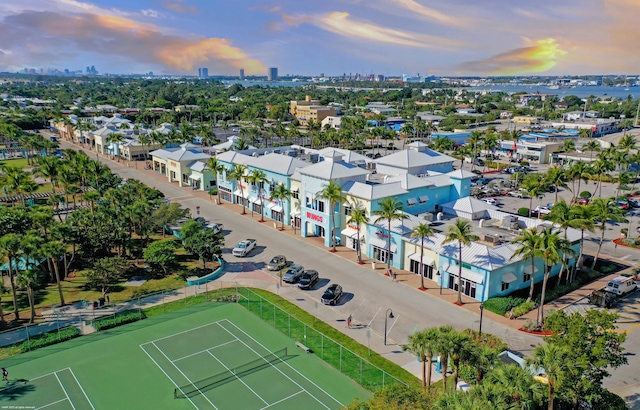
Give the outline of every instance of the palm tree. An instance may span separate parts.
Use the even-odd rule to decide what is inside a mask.
[[[567,204],[565,200],[561,200],[556,203],[553,206],[550,213],[545,218],[545,219],[556,224],[564,233],[563,237],[566,241],[567,238],[568,228],[573,227],[573,216],[571,212],[572,207]],[[563,253],[563,264],[561,265],[561,269],[558,275],[558,283],[560,283],[567,264],[566,261],[567,255]]]
[[[533,199],[538,197],[538,196],[546,191],[546,186],[547,184],[542,175],[537,173],[536,173],[526,175],[521,185],[522,188],[524,188],[526,193],[529,198],[529,218],[532,214]]]
[[[142,145],[143,149],[144,159],[146,162],[148,158],[148,149],[152,141],[150,135],[148,134],[143,133],[138,136],[138,142]]]
[[[564,141],[562,149],[563,152],[573,152],[576,150],[576,146],[575,141],[571,139],[568,139]]]
[[[9,273],[10,283],[13,299],[15,321],[19,321],[19,311],[16,288],[14,266],[17,271],[18,263],[18,256],[22,249],[22,243],[20,235],[13,233],[9,233],[0,238],[0,251],[8,261],[9,265]]]
[[[411,233],[411,237],[420,238],[421,243],[420,254],[420,265],[421,285],[420,289],[425,291],[424,278],[424,263],[423,259],[424,253],[424,240],[434,234],[435,230],[425,223],[421,223],[413,229]]]
[[[375,224],[383,220],[387,220],[387,232],[388,236],[387,249],[387,273],[390,269],[391,261],[391,223],[393,220],[397,220],[401,221],[409,217],[403,212],[403,207],[402,202],[394,197],[387,197],[377,202],[379,209],[375,210],[371,213],[377,217],[374,221]]]
[[[529,259],[531,263],[530,286],[529,295],[527,299],[527,303],[531,301],[533,297],[535,281],[535,259],[542,256],[542,247],[541,238],[536,227],[534,227],[522,231],[512,242],[518,246],[518,247],[510,259],[517,257],[519,257],[524,260]]]
[[[283,201],[285,200],[289,201],[291,197],[292,193],[284,184],[285,183],[281,183],[276,185],[274,189],[271,191],[269,199],[272,201],[276,200],[280,202],[280,206],[282,207],[284,212]],[[284,230],[284,213],[281,222],[281,231]]]
[[[266,176],[265,172],[259,169],[253,169],[250,174],[248,178],[250,178],[249,182],[250,182],[256,186],[258,198],[260,199],[261,209],[261,216],[260,221],[264,223],[264,197],[263,193],[264,185],[268,180]]]
[[[125,141],[124,140],[124,135],[123,135],[119,133],[113,132],[108,135],[108,136],[106,140],[111,146],[112,144],[112,157],[113,159],[116,155],[118,158],[117,157],[119,163],[120,151],[120,144]]]
[[[561,254],[565,254],[570,255],[575,254],[569,241],[561,238],[557,231],[555,231],[550,227],[545,227],[541,233],[542,252],[541,256],[544,261],[544,275],[541,294],[541,298],[538,310],[538,315],[537,320],[538,326],[544,326],[544,307],[546,294],[546,290],[548,281],[552,267],[562,261]]]
[[[542,390],[542,385],[535,380],[529,370],[523,368],[517,365],[516,364],[498,366],[489,373],[485,379],[488,384],[499,387],[509,399],[508,400],[513,406],[514,409],[531,409],[536,408],[541,403],[543,395]]]
[[[219,176],[224,173],[225,169],[224,165],[218,161],[217,157],[211,157],[207,162],[204,169],[211,171],[213,174],[215,179],[218,186]],[[220,189],[217,189],[217,204],[221,204],[220,195]]]
[[[572,181],[573,185],[577,179],[578,185],[577,190],[574,190],[574,194],[573,197],[574,199],[578,197],[580,193],[581,182],[585,181],[586,184],[589,180],[589,177],[593,174],[593,170],[586,162],[579,161],[574,164],[569,168],[568,172],[568,176]]]
[[[54,156],[46,156],[38,159],[37,163],[37,167],[34,172],[33,171],[34,176],[40,176],[49,179],[52,187],[52,192],[56,191],[55,190],[58,174],[59,169],[62,164],[59,158]]]
[[[338,205],[345,200],[340,184],[333,180],[330,180],[316,196],[321,199],[327,200],[329,203],[329,213],[331,217],[331,226],[329,230],[331,235],[331,241],[332,251],[336,253],[336,237],[335,233],[336,227],[335,219],[336,209],[336,205]]]
[[[458,264],[459,268],[457,285],[458,289],[458,296],[457,305],[463,305],[461,296],[462,290],[461,282],[462,270],[462,247],[470,245],[474,241],[479,240],[478,236],[473,234],[470,222],[460,219],[456,219],[455,223],[449,227],[449,230],[443,243],[447,243],[457,241],[459,249],[458,256]]]
[[[453,332],[450,337],[451,355],[452,362],[454,369],[454,385],[457,386],[459,375],[459,371],[461,363],[470,361],[470,358],[473,353],[474,344],[471,338],[466,334],[457,332]]]
[[[566,382],[571,383],[571,379],[568,376],[572,367],[573,367],[570,353],[566,348],[558,346],[554,344],[547,344],[538,346],[534,349],[533,354],[526,362],[528,366],[535,368],[540,368],[544,369],[547,378],[548,392],[548,410],[553,410],[556,389],[560,387]]]
[[[231,172],[227,172],[227,178],[233,182],[237,182],[237,185],[239,185],[243,199],[242,200],[242,215],[246,214],[244,196],[244,192],[242,184],[242,180],[245,178],[245,174],[247,169],[244,165],[236,164]]]
[[[595,198],[589,205],[592,211],[591,213],[595,222],[598,224],[598,227],[601,231],[601,236],[599,242],[598,249],[592,263],[591,269],[594,270],[603,244],[607,223],[614,224],[625,220],[622,211],[612,199],[599,198]]]
[[[595,197],[599,188],[600,191],[598,196],[602,196],[602,181],[603,177],[607,172],[611,171],[615,168],[612,162],[605,156],[600,156],[594,163],[592,168],[594,174],[598,175],[598,182],[596,185],[592,194],[592,197]]]
[[[39,282],[38,273],[35,269],[28,269],[21,272],[17,275],[16,281],[17,285],[27,290],[27,294],[30,307],[30,318],[29,323],[34,323],[36,313],[35,312],[34,287],[38,285]]]
[[[562,168],[557,166],[554,166],[549,168],[544,178],[550,185],[554,186],[555,194],[555,202],[559,201],[558,200],[558,191],[560,187],[568,189],[567,180],[567,176],[565,172]]]
[[[357,207],[353,207],[348,216],[347,224],[353,224],[356,226],[357,234],[357,253],[356,251],[357,258],[357,262],[362,265],[362,258],[360,228],[362,224],[367,223],[368,219],[366,213],[366,209],[361,209]]]
[[[472,171],[475,167],[475,159],[483,140],[484,135],[483,131],[476,130],[471,132],[471,134],[467,140],[467,145],[471,147],[472,166],[471,167]]]
[[[594,221],[595,219],[593,211],[595,209],[581,204],[571,207],[570,212],[571,218],[572,216],[571,227],[581,230],[580,251],[577,263],[577,267],[582,267],[582,262],[584,238],[585,231],[594,232],[595,225]]]
[[[446,393],[447,387],[448,360],[451,354],[452,350],[452,345],[451,340],[455,332],[452,326],[441,326],[437,328],[438,336],[436,340],[436,351],[439,353],[443,385],[443,393]]]
[[[590,152],[590,157],[589,161],[591,162],[593,158],[593,152],[597,152],[601,151],[601,146],[598,140],[593,139],[583,145],[582,150],[582,151],[586,152]]]
[[[412,333],[408,338],[408,343],[402,346],[402,351],[409,351],[417,356],[422,364],[422,377],[423,391],[426,393],[427,386],[431,385],[432,370],[433,356],[436,354],[438,345],[439,335],[438,329],[434,328],[430,328]]]

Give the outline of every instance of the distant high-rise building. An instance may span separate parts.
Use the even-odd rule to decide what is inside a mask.
[[[270,81],[276,81],[278,78],[278,70],[276,67],[272,67],[268,69],[268,73],[267,80]]]
[[[244,69],[240,69],[239,74],[239,78],[240,80],[244,80],[245,78],[245,71]]]
[[[199,68],[198,71],[198,76],[200,79],[204,79],[209,77],[208,70],[208,68]]]

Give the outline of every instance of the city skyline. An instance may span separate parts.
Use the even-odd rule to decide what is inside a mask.
[[[432,0],[334,0],[309,4],[287,0],[210,3],[203,0],[140,0],[133,3],[122,0],[96,0],[89,2],[74,0],[25,0],[0,6],[0,71],[16,72],[28,68],[48,68],[78,70],[94,65],[99,71],[117,74],[144,73],[197,75],[199,67],[208,67],[210,75],[237,75],[242,68],[248,76],[267,76],[269,67],[278,67],[282,74],[317,75],[322,72],[331,75],[354,72],[390,75],[503,75],[634,74],[640,62],[640,48],[633,35],[636,17],[640,16],[640,2],[629,0],[567,0],[561,4],[547,0],[532,3],[512,4],[506,0],[441,2]]]

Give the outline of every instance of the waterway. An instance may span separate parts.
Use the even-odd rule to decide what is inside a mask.
[[[225,85],[230,86],[235,84],[239,84],[245,87],[257,86],[270,87],[293,87],[304,86],[312,83],[311,82],[297,81],[264,81],[242,80],[222,80],[221,83]]]
[[[612,97],[620,99],[626,99],[630,94],[633,100],[640,97],[640,87],[630,87],[626,90],[625,87],[595,86],[585,86],[570,88],[551,89],[547,86],[537,85],[491,85],[487,86],[470,87],[468,90],[483,91],[491,90],[509,93],[521,92],[546,94],[557,95],[561,97],[572,95],[582,98],[586,98],[591,96],[600,97]]]

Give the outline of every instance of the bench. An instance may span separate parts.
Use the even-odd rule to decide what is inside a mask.
[[[312,350],[310,348],[298,341],[294,344],[296,344],[296,346],[302,349],[307,353],[312,353]]]

